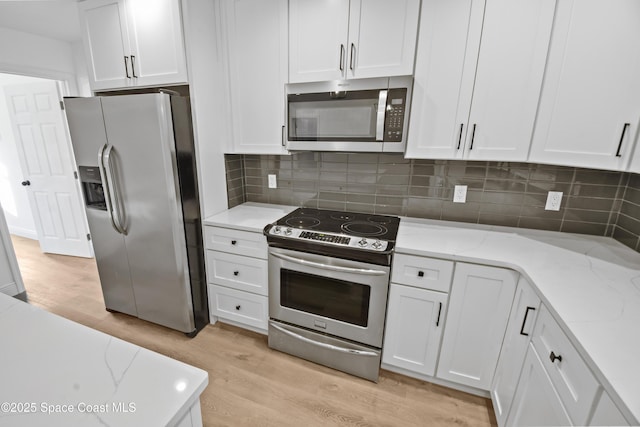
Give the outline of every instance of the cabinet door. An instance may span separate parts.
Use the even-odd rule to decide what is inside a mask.
[[[607,391],[603,391],[595,406],[591,419],[588,425],[593,426],[630,426],[629,422],[624,417],[620,411],[613,402]]]
[[[420,5],[420,0],[351,0],[349,19],[348,55],[347,78],[353,78],[382,77],[396,75],[411,75],[413,71]]]
[[[505,425],[507,415],[509,411],[524,361],[536,317],[540,304],[540,299],[525,278],[521,277],[518,283],[511,313],[491,389],[491,396],[497,420],[499,425]]]
[[[437,373],[437,377],[484,390],[489,390],[493,377],[501,348],[516,287],[518,276],[516,272],[506,269],[462,263],[456,263],[450,298],[446,329],[444,335]]]
[[[558,395],[545,371],[541,362],[532,346],[529,346],[513,403],[506,425],[511,426],[568,426],[572,425],[571,421],[564,408]]]
[[[130,65],[130,52],[127,26],[126,9],[124,5],[124,0],[88,0],[78,3],[79,13],[82,29],[82,34],[89,75],[90,85],[93,90],[98,90],[119,87],[126,87],[132,84]]]
[[[410,158],[433,158],[448,159],[461,158],[463,151],[464,135],[466,131],[473,86],[485,4],[485,0],[423,0],[416,60],[406,156]]]
[[[186,83],[188,82],[181,21],[180,5],[178,0],[154,0],[151,7],[148,0],[127,0],[127,5],[129,16],[129,31],[131,48],[132,72],[135,84],[139,86]]]
[[[556,13],[545,78],[529,161],[574,166],[621,170],[626,169],[640,118],[640,54],[640,26],[637,21],[640,14],[640,3],[636,0],[559,0]]]
[[[447,294],[395,284],[390,285],[388,308],[382,357],[382,363],[406,369],[416,373],[433,376],[437,359],[446,313]]]
[[[288,23],[287,0],[234,0],[223,2],[225,20],[231,97],[231,109],[233,128],[233,153],[266,154],[283,154],[287,152],[283,145],[283,127],[285,123],[285,99],[284,86],[287,82],[288,68],[287,56],[288,42]]]
[[[348,48],[347,42],[349,19],[349,0],[290,0],[289,5],[289,79],[291,83],[343,79],[346,75]]]
[[[476,160],[525,161],[528,155],[543,77],[555,7],[556,0],[487,0],[485,10],[483,27],[470,115],[466,132],[465,158]]]

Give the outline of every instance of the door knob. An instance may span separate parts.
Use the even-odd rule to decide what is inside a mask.
[[[24,180],[26,181],[22,181],[21,184],[23,186],[30,186],[31,184],[29,180]]]

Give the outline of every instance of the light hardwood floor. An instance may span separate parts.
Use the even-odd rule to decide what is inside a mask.
[[[492,406],[488,400],[382,370],[378,384],[367,381],[269,349],[266,336],[223,324],[209,325],[191,340],[181,333],[122,314],[110,313],[105,310],[94,260],[40,253],[38,241],[12,236],[20,267],[30,303],[77,322],[208,371],[209,383],[201,398],[204,426],[484,426],[495,425]]]

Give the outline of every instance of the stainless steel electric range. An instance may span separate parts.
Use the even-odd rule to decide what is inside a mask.
[[[400,219],[396,217],[304,208],[300,208],[263,229],[269,245],[269,347],[367,379],[377,381],[380,361],[392,255]]]

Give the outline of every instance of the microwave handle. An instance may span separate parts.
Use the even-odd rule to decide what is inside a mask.
[[[385,116],[386,110],[387,98],[388,90],[381,90],[379,93],[378,107],[377,111],[376,132],[376,141],[383,141],[384,133]]]

